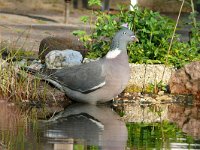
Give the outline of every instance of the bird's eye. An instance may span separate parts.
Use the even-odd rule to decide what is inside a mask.
[[[123,32],[123,34],[128,34],[125,32]]]

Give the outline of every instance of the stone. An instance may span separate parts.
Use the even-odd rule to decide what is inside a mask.
[[[169,85],[171,93],[176,94],[188,94],[199,95],[200,91],[200,61],[194,61],[196,62],[192,62],[179,69],[175,72],[172,75],[169,82]]]
[[[143,64],[135,64],[131,63],[130,65],[131,75],[128,86],[129,87],[137,89],[139,91],[145,91],[147,86],[148,87],[151,84],[157,84],[162,81],[162,83],[167,85],[170,78],[175,69],[172,67],[168,67],[164,65],[160,64],[151,65],[150,63],[149,65]]]
[[[161,96],[164,95],[164,91],[159,91],[158,94],[159,95]]]
[[[40,42],[40,43],[38,55],[39,58],[44,65],[45,61],[45,56],[50,52],[54,50],[59,50],[63,51],[61,50],[72,49],[78,51],[82,54],[83,57],[85,57],[85,56],[87,52],[87,51],[82,42],[81,42],[77,39],[73,39],[65,37],[54,37],[50,36],[45,38]]]
[[[50,69],[60,69],[64,67],[70,67],[76,65],[80,65],[82,62],[83,58],[80,52],[71,50],[65,50],[61,51],[59,50],[55,50],[50,52],[45,56],[45,63],[47,68]]]
[[[37,60],[33,60],[29,66],[27,67],[38,71],[43,68],[44,68],[44,64],[41,64],[41,63],[40,59],[39,61]]]
[[[168,95],[158,95],[156,98],[157,101],[172,101],[174,99],[170,96]]]

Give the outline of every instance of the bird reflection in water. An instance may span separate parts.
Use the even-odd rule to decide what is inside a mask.
[[[79,149],[87,149],[91,147],[95,147],[95,149],[109,150],[121,150],[125,149],[127,140],[127,131],[126,126],[124,122],[120,120],[120,118],[112,109],[107,106],[103,105],[98,106],[86,104],[75,104],[71,105],[54,117],[50,119],[48,123],[48,127],[43,133],[44,147],[48,149],[58,150],[72,150],[79,145]]]

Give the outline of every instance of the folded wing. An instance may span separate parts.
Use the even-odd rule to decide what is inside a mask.
[[[67,67],[59,70],[52,74],[51,77],[62,85],[72,90],[77,91],[84,93],[88,93],[95,90],[100,88],[106,84],[105,77],[105,71],[103,66],[101,62],[99,61],[95,61],[93,62],[92,62],[84,64],[71,67]]]

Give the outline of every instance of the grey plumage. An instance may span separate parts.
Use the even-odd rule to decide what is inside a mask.
[[[95,106],[86,104],[77,103],[69,106],[63,111],[60,112],[49,120],[47,121],[48,127],[42,133],[41,137],[45,137],[45,144],[54,143],[60,143],[58,139],[62,139],[67,140],[70,136],[70,139],[84,139],[84,143],[87,143],[87,145],[95,145],[101,147],[100,149],[107,150],[123,150],[125,149],[128,136],[127,129],[125,124],[120,118],[118,114],[113,111],[108,106],[102,105]],[[47,141],[50,140],[50,142]]]
[[[106,56],[96,61],[91,62],[76,66],[70,67],[66,67],[62,69],[56,71],[50,75],[45,77],[44,79],[52,83],[58,88],[66,93],[68,97],[75,101],[88,103],[95,104],[98,102],[102,103],[110,100],[115,97],[124,90],[127,84],[130,77],[130,72],[128,60],[127,50],[126,48],[128,43],[137,39],[132,31],[126,28],[122,28],[121,30],[116,33],[113,39],[111,47],[109,51]]]

